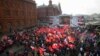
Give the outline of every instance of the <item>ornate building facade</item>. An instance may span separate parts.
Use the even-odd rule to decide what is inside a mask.
[[[55,16],[63,14],[62,13],[60,4],[58,5],[56,5],[52,4],[52,0],[49,0],[49,5],[44,5],[44,4],[40,6],[38,6],[37,11],[38,16],[37,14],[38,18],[38,20],[43,21],[47,21],[49,19],[46,17],[51,16]]]
[[[37,12],[36,5],[35,1],[31,0],[0,0],[0,31],[3,32],[9,32],[11,30],[15,30],[25,28],[30,27],[34,25],[36,25],[37,19]]]

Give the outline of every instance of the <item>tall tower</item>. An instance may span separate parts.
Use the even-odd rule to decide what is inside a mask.
[[[58,6],[59,6],[60,13],[62,13],[60,2]]]
[[[49,0],[49,5],[52,5],[52,0]]]

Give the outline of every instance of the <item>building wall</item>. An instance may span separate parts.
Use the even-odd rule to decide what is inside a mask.
[[[36,17],[37,19],[37,11],[35,2],[30,0],[0,0],[0,24],[1,30],[0,31],[5,32],[9,32],[10,30],[11,29],[16,30],[17,29],[24,28],[32,26],[36,24],[37,20]]]
[[[56,8],[55,8],[52,6],[46,6],[48,7],[38,8],[38,17],[42,17],[49,16],[56,16],[62,14],[60,12],[62,11],[60,11]]]
[[[56,16],[61,14],[61,12],[58,8],[53,6],[54,5],[49,5],[47,6],[43,5],[43,6],[36,9],[38,9],[37,13],[38,11],[38,19],[42,19],[47,17],[48,16]]]
[[[44,5],[41,7],[37,8],[37,13],[38,11],[37,15],[39,15],[37,17],[39,25],[42,25],[40,24],[44,25],[48,25],[50,20],[48,17],[51,16],[56,16],[61,15],[61,10],[60,10],[56,7],[53,6],[55,5],[47,5],[49,6]]]

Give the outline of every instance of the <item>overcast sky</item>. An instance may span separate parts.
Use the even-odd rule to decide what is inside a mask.
[[[53,2],[53,4],[57,4],[60,3],[61,5],[61,7],[63,14],[74,14],[72,15],[81,14],[89,14],[96,13],[100,13],[100,0],[52,0]],[[48,5],[48,1],[50,0],[35,0],[37,4],[37,6],[42,5],[43,4]]]

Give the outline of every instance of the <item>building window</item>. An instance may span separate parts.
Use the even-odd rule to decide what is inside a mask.
[[[0,24],[0,30],[2,28]]]
[[[18,16],[18,10],[15,10],[15,16]]]
[[[1,0],[0,3],[0,7],[3,7],[4,3],[3,5],[3,0]]]
[[[0,24],[0,32],[2,32],[2,26]]]
[[[8,9],[4,9],[4,16],[10,16],[10,10]]]
[[[11,22],[8,23],[8,28],[9,32],[13,32],[11,31],[13,30]]]

